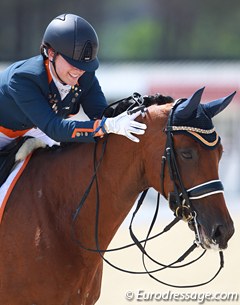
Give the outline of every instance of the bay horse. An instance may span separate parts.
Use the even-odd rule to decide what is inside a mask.
[[[174,102],[172,98],[159,95],[143,97],[144,115],[138,117],[138,121],[147,123],[146,133],[140,137],[140,143],[135,143],[122,136],[111,134],[99,140],[96,144],[88,143],[65,145],[55,149],[40,149],[36,150],[9,198],[0,229],[0,303],[6,305],[93,305],[99,298],[101,287],[103,261],[101,256],[97,253],[82,249],[71,237],[73,217],[81,199],[91,180],[95,169],[93,158],[94,149],[96,148],[96,160],[102,159],[96,172],[98,184],[93,183],[92,187],[85,199],[75,222],[75,230],[78,240],[87,248],[96,249],[95,231],[96,197],[99,196],[98,240],[100,249],[106,249],[140,193],[150,187],[161,193],[165,198],[169,197],[173,206],[177,202],[180,206],[174,208],[175,214],[180,207],[181,214],[194,210],[197,216],[198,227],[204,248],[216,247],[224,249],[234,232],[233,222],[227,209],[218,172],[219,163],[223,149],[220,139],[213,126],[211,118],[227,107],[234,95],[204,104],[200,103],[203,88],[196,92],[192,97]],[[126,110],[127,101],[119,104],[119,109]],[[105,151],[102,157],[102,151],[105,144]],[[163,160],[168,160],[164,167]]]

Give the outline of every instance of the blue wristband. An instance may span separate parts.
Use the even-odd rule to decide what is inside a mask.
[[[94,132],[94,134],[98,133],[100,129],[101,129],[104,134],[108,133],[107,132],[105,128],[104,127],[105,121],[108,119],[105,117],[104,116],[99,125]]]
[[[100,128],[101,128],[104,134],[108,133],[107,132],[104,126],[105,123],[107,119],[108,118],[104,117],[103,118],[100,124]]]

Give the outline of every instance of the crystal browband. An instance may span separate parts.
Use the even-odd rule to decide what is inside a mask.
[[[171,130],[174,131],[186,131],[199,133],[206,134],[213,134],[211,133],[215,132],[215,127],[214,127],[211,129],[207,130],[199,128],[194,127],[182,126],[171,126]]]

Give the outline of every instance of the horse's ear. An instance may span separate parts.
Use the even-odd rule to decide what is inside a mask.
[[[233,98],[236,93],[236,91],[234,92],[228,96],[224,97],[220,99],[216,100],[213,101],[203,105],[204,109],[209,117],[211,118],[215,116],[223,110],[229,105]]]
[[[192,96],[177,106],[176,110],[175,111],[175,115],[178,119],[185,120],[191,117],[192,113],[198,108],[199,102],[200,104],[202,94],[205,88],[206,87],[203,87],[195,92]]]

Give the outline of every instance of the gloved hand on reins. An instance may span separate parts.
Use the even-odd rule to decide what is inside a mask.
[[[138,111],[132,114],[128,114],[127,111],[126,111],[119,115],[115,117],[111,118],[104,118],[102,121],[102,129],[104,133],[113,133],[125,136],[129,139],[135,142],[139,142],[140,140],[136,137],[133,135],[142,135],[144,134],[147,127],[146,124],[134,121],[141,113],[141,110]]]

